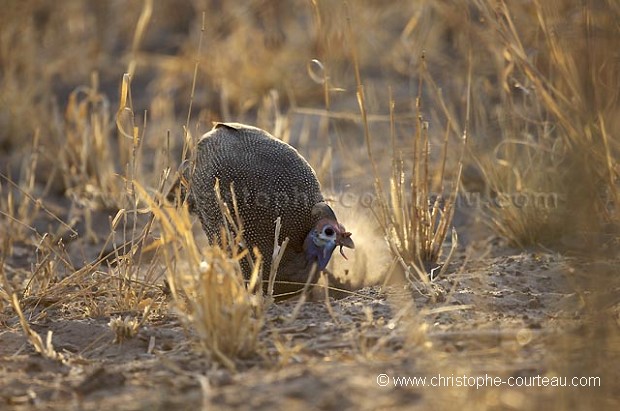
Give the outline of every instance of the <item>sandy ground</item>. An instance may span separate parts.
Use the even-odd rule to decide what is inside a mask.
[[[45,341],[48,336],[62,359],[49,359],[37,353],[0,288],[0,410],[319,409],[323,410],[418,409],[445,410],[620,409],[620,287],[618,243],[604,251],[593,241],[597,256],[580,257],[537,250],[514,250],[487,232],[470,229],[479,224],[456,211],[459,246],[444,275],[429,286],[409,286],[395,278],[387,287],[378,286],[392,258],[367,210],[357,210],[374,191],[361,121],[345,22],[350,14],[332,13],[341,2],[291,2],[283,16],[259,13],[253,8],[219,7],[229,2],[211,1],[190,129],[195,138],[210,128],[210,120],[230,117],[271,129],[280,120],[282,130],[314,167],[326,193],[344,207],[335,210],[357,243],[348,263],[337,257],[331,270],[354,291],[334,294],[326,301],[320,289],[291,317],[299,301],[291,300],[269,306],[255,355],[236,360],[234,372],[198,350],[194,332],[165,298],[162,271],[152,298],[162,303],[140,327],[137,335],[118,343],[109,324],[113,317],[139,317],[141,312],[116,310],[105,260],[97,275],[87,276],[45,299],[27,296],[19,302],[31,327]],[[22,1],[26,10],[8,7],[3,31],[4,66],[17,82],[6,81],[2,96],[16,113],[1,119],[0,170],[22,186],[27,165],[40,153],[31,202],[14,190],[14,198],[26,206],[20,219],[0,221],[0,284],[10,284],[21,292],[33,281],[40,290],[61,285],[62,281],[114,249],[133,222],[128,220],[110,243],[110,223],[116,212],[100,210],[107,192],[99,180],[126,175],[121,163],[80,175],[78,169],[95,167],[98,151],[88,149],[86,128],[96,128],[100,99],[110,104],[101,117],[113,127],[100,133],[110,157],[126,152],[117,146],[114,119],[122,76],[133,63],[140,63],[132,87],[135,124],[145,135],[140,158],[149,190],[156,186],[162,168],[179,164],[198,47],[202,11],[195,2],[155,2],[154,19],[142,45],[137,44],[141,2],[65,2],[61,5]],[[416,97],[422,95],[424,117],[442,140],[445,127],[463,128],[446,122],[429,84],[418,90],[419,58],[423,51],[440,92],[457,119],[464,119],[472,40],[475,46],[473,102],[474,143],[493,148],[500,136],[512,137],[515,130],[502,124],[531,117],[521,93],[525,77],[510,58],[502,36],[467,2],[356,2],[350,2],[352,14],[369,114],[374,156],[379,159],[379,175],[390,176],[392,154],[387,89],[396,103],[397,148],[408,158],[417,115],[412,109]],[[606,12],[603,6],[567,4],[549,19],[554,37],[577,33],[581,23]],[[514,12],[527,52],[546,61],[549,48],[535,49],[547,39],[536,24],[535,2],[521,2]],[[602,377],[601,387],[531,387],[533,377]],[[323,109],[323,83],[307,75],[309,61],[317,57],[324,61],[333,87],[328,110]],[[580,35],[566,38],[567,61],[583,61]],[[324,20],[313,26],[314,10],[299,7],[325,3]],[[58,154],[77,144],[74,160],[60,159],[65,168],[55,169]],[[35,126],[42,129],[41,146],[28,155]],[[465,168],[462,183],[468,189],[482,178]],[[500,378],[503,385],[470,386],[482,377]],[[78,106],[65,113],[72,90],[81,90]],[[537,129],[540,105],[532,103],[536,113],[522,130]],[[94,71],[100,74],[99,86],[84,93]],[[75,182],[63,183],[60,173],[73,169]],[[393,378],[427,378],[404,386]],[[449,162],[458,160],[458,147],[451,142]],[[610,28],[594,38],[603,48]],[[497,93],[509,83],[514,97]],[[511,377],[525,383],[521,388],[507,385]],[[78,233],[73,236],[59,224],[60,219]],[[171,139],[173,152],[159,152]],[[2,181],[2,197],[12,189]],[[55,141],[47,128],[62,134]],[[601,53],[606,73],[608,53]],[[441,153],[440,145],[433,145],[432,154]],[[500,96],[511,104],[499,106]],[[50,181],[49,191],[38,185]],[[143,214],[136,228],[144,227]]]
[[[65,319],[62,306],[46,311],[45,317],[34,315],[41,310],[27,310],[34,330],[44,338],[51,330],[55,349],[65,357],[62,361],[43,358],[28,343],[15,316],[5,315],[0,335],[0,405],[2,409],[116,409],[120,410],[217,408],[222,409],[282,409],[291,407],[317,409],[405,409],[453,408],[484,404],[491,408],[528,408],[557,402],[563,388],[455,387],[399,387],[391,381],[384,387],[376,380],[381,373],[391,377],[418,377],[451,376],[533,377],[566,375],[565,353],[556,341],[579,329],[583,316],[579,295],[570,284],[579,261],[554,254],[524,252],[516,253],[506,247],[482,259],[468,262],[468,253],[460,252],[451,264],[445,277],[434,281],[432,298],[428,290],[412,290],[402,286],[366,287],[343,298],[305,302],[295,319],[289,318],[298,301],[279,302],[269,308],[257,355],[236,362],[237,372],[231,372],[193,349],[191,330],[186,330],[174,312],[163,312],[143,325],[136,337],[117,344],[108,324],[110,317]]]

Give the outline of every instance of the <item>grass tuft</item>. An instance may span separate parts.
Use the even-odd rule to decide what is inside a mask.
[[[449,128],[446,131],[440,163],[435,175],[431,172],[430,143],[428,131],[428,123],[423,117],[421,107],[421,94],[416,100],[416,126],[410,143],[413,155],[410,173],[405,169],[405,154],[397,149],[394,110],[394,102],[390,97],[390,128],[392,151],[392,164],[388,190],[384,189],[379,170],[372,149],[364,91],[358,71],[358,102],[361,112],[367,150],[374,175],[377,204],[374,212],[384,233],[390,249],[407,280],[413,285],[417,282],[427,284],[444,271],[458,243],[458,236],[451,226],[462,169],[462,156],[456,165],[451,191],[446,190],[444,184],[448,151]],[[437,264],[442,254],[444,242],[450,232],[452,236],[452,248],[442,266]],[[439,187],[433,184],[439,180]],[[420,94],[422,87],[420,80]]]
[[[542,245],[557,248],[589,249],[593,239],[619,225],[618,202],[620,198],[618,159],[620,155],[620,146],[615,138],[620,92],[620,78],[617,74],[618,68],[609,51],[615,49],[620,32],[616,23],[620,17],[620,9],[587,2],[580,7],[561,0],[543,1],[536,0],[526,7],[491,1],[476,2],[489,30],[497,33],[489,46],[504,56],[498,67],[498,77],[501,81],[499,112],[505,116],[501,129],[502,139],[493,152],[481,162],[489,188],[499,199],[500,206],[489,208],[497,232],[519,246]],[[537,50],[535,56],[528,50]]]
[[[248,251],[241,248],[241,231],[226,230],[222,236],[224,243],[221,247],[213,245],[199,246],[192,232],[192,221],[187,206],[177,208],[161,207],[139,185],[135,186],[142,199],[148,203],[160,227],[166,275],[175,304],[183,315],[188,325],[195,331],[198,344],[205,352],[231,370],[236,370],[235,359],[255,354],[258,343],[258,334],[263,325],[264,299],[262,295],[261,278],[261,257],[257,250],[253,250],[255,255],[252,275],[247,286],[242,273],[240,261],[247,256]]]

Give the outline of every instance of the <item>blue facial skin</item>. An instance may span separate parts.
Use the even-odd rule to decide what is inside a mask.
[[[326,238],[315,230],[311,230],[306,240],[307,247],[306,248],[306,254],[309,265],[316,261],[318,270],[324,270],[326,267],[336,246],[336,239]]]

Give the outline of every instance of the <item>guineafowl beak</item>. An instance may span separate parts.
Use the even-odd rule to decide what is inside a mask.
[[[354,249],[355,247],[354,243],[351,237],[352,233],[344,231],[344,228],[341,224],[340,227],[342,231],[343,232],[339,232],[338,235],[337,245],[341,246],[339,250],[342,257],[346,259],[344,260],[348,260],[348,259],[344,253],[343,248],[344,247],[351,248],[349,249]]]

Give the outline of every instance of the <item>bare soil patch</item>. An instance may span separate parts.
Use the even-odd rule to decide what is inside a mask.
[[[64,356],[64,362],[42,358],[27,341],[15,317],[4,316],[5,326],[0,336],[1,373],[0,382],[2,407],[19,410],[36,408],[65,409],[72,407],[83,409],[194,409],[205,405],[225,409],[266,409],[296,407],[326,409],[426,408],[463,400],[471,395],[487,397],[494,393],[497,406],[537,404],[551,400],[559,392],[540,388],[395,387],[391,382],[386,388],[377,384],[377,375],[430,378],[436,375],[489,375],[506,379],[511,376],[562,375],[564,360],[557,341],[566,338],[566,333],[578,332],[584,321],[579,295],[569,283],[577,261],[554,254],[524,253],[491,257],[472,263],[434,283],[435,297],[397,286],[363,288],[342,299],[319,300],[304,303],[293,321],[290,316],[299,301],[293,299],[269,307],[258,355],[237,361],[237,372],[231,372],[195,349],[191,331],[184,327],[174,312],[165,312],[145,323],[134,338],[115,344],[115,335],[108,325],[110,318],[64,318],[62,308],[47,311],[45,316],[32,322],[32,328],[43,337],[51,331],[54,348]],[[456,270],[466,256],[462,255],[452,264]]]

